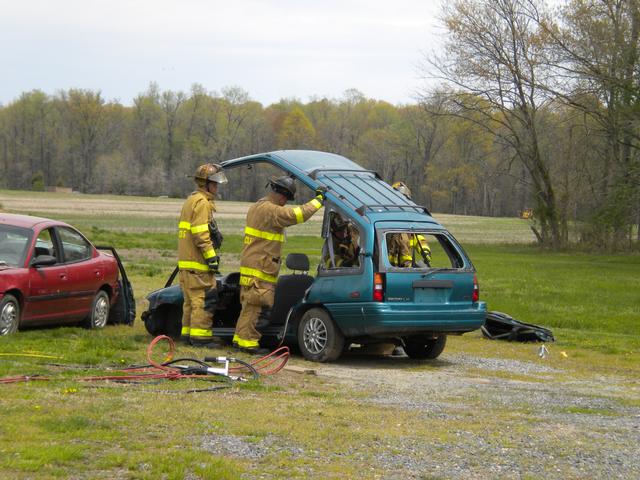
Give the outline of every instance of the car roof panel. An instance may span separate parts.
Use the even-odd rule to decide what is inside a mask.
[[[33,228],[37,225],[44,223],[48,226],[61,225],[67,226],[64,222],[60,222],[55,220],[45,218],[26,215],[5,213],[0,213],[0,223],[3,223],[25,228]]]
[[[321,170],[326,170],[367,171],[363,167],[350,160],[345,157],[332,153],[308,150],[281,150],[242,157],[222,162],[222,165],[226,168],[232,168],[240,165],[257,162],[268,162],[280,167],[297,176],[305,175],[314,178],[314,172]]]
[[[328,186],[329,191],[354,210],[359,209],[364,214],[368,212],[396,212],[400,211],[411,212],[417,212],[429,215],[427,209],[416,204],[382,180],[377,173],[366,169],[345,157],[333,153],[305,150],[283,150],[236,158],[221,163],[226,168],[231,168],[243,165],[260,162],[267,162],[279,167],[292,174],[312,188],[322,185]]]

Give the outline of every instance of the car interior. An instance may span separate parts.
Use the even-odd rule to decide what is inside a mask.
[[[34,258],[38,256],[45,255],[49,255],[59,259],[53,239],[52,234],[50,228],[45,230],[41,231],[36,240],[36,244],[34,254]]]
[[[276,284],[274,304],[272,309],[266,315],[261,325],[272,327],[285,324],[287,314],[293,305],[303,297],[307,289],[312,285],[314,278],[308,274],[309,268],[309,260],[306,254],[298,253],[291,253],[286,258],[285,262],[286,266],[292,273],[280,275]],[[209,291],[204,307],[215,311],[214,320],[214,327],[234,328],[241,310],[239,295],[239,286],[240,272],[232,272],[219,281],[217,291]]]

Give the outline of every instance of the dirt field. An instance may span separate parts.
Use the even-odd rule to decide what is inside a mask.
[[[178,218],[183,201],[179,199],[131,197],[112,197],[92,195],[72,194],[34,194],[29,197],[22,195],[8,195],[0,192],[0,202],[7,211],[29,214],[35,212],[57,214],[64,212],[68,214],[76,214],[97,215],[106,214],[118,216],[148,216],[173,219]],[[244,218],[249,204],[245,202],[219,202],[224,205],[218,215],[231,218]]]
[[[128,231],[174,229],[173,221],[178,218],[183,199],[118,196],[32,192],[0,190],[0,209],[11,213],[32,214],[57,218],[64,217],[81,218],[87,221],[101,217],[105,220],[121,217],[125,222],[119,229]],[[529,222],[515,218],[494,218],[433,213],[434,218],[450,230],[459,241],[466,243],[497,244],[514,243],[533,243],[535,239],[531,231]],[[225,221],[230,222],[231,233],[238,233],[244,227],[240,225],[244,219],[250,202],[217,201],[217,217],[223,227]],[[306,235],[316,235],[323,216],[319,214],[312,217],[309,222],[293,227],[297,229],[291,234]],[[137,223],[147,226],[140,228],[129,224],[138,218],[148,220]],[[154,222],[155,228],[149,225]],[[105,227],[113,228],[112,224]]]

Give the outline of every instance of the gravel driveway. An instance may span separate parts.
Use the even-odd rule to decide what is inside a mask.
[[[318,366],[318,375],[344,384],[347,388],[367,393],[365,402],[399,409],[418,411],[425,421],[436,427],[452,426],[446,440],[408,435],[390,452],[372,459],[386,472],[383,478],[450,478],[473,479],[496,478],[516,479],[531,478],[599,478],[640,479],[640,408],[637,401],[640,396],[640,382],[615,377],[572,378],[571,372],[552,368],[543,363],[479,357],[445,353],[425,370],[419,364],[407,358],[348,358],[339,363]],[[628,398],[634,398],[636,402],[624,402]]]

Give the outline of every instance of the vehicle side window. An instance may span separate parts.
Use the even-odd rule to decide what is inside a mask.
[[[30,230],[8,225],[0,225],[0,266],[4,265],[8,265],[16,267],[23,265],[30,241],[32,237],[32,231]]]
[[[336,212],[331,212],[329,220],[329,235],[325,242],[323,249],[323,256],[322,267],[325,269],[331,269],[358,268],[360,265],[360,231],[352,222]]]
[[[68,228],[60,228],[57,230],[62,246],[63,256],[65,262],[74,262],[84,260],[90,258],[92,253],[91,245],[77,232]]]
[[[51,229],[46,229],[41,231],[36,240],[35,249],[33,257],[34,258],[41,255],[48,255],[52,256],[61,261],[61,257],[58,253],[57,248],[53,239],[52,233]]]
[[[386,232],[387,255],[389,263],[392,267],[409,268],[434,268],[455,269],[464,267],[464,263],[459,253],[443,235],[411,232]]]

